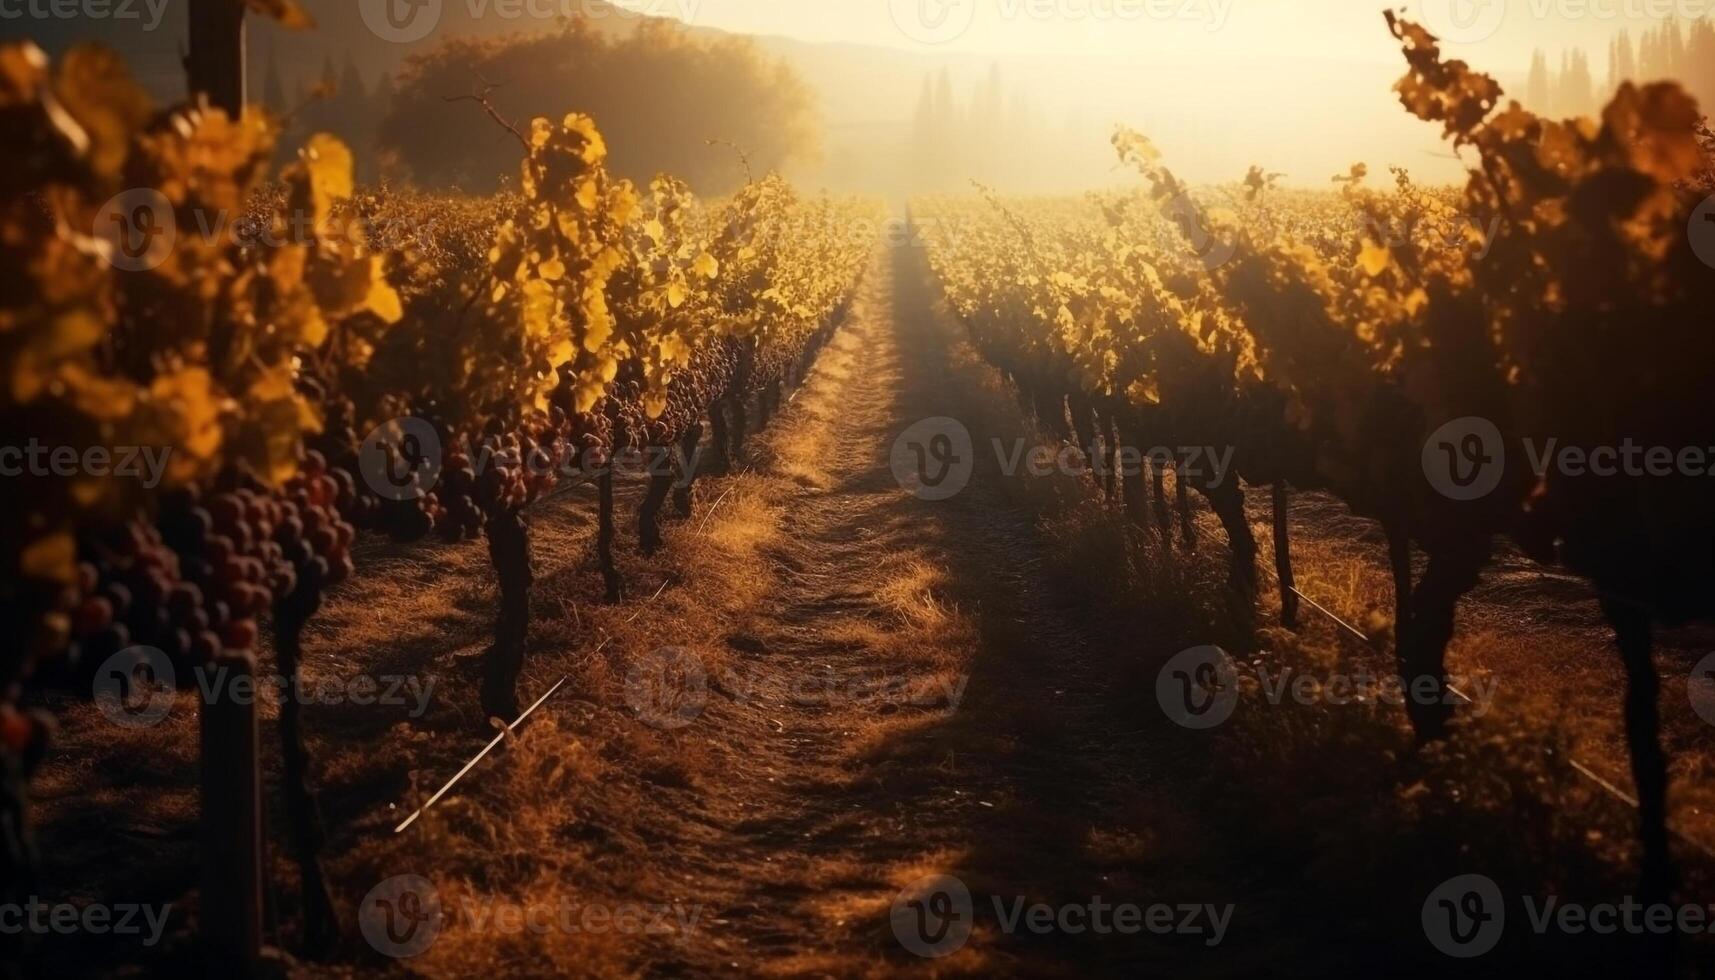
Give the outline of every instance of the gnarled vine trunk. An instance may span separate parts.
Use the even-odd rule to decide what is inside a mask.
[[[309,762],[302,729],[301,675],[303,629],[320,607],[323,582],[310,581],[306,575],[293,592],[277,601],[273,610],[275,650],[279,671],[289,684],[279,708],[283,795],[292,849],[299,869],[306,952],[317,957],[328,954],[338,942],[340,930],[320,856],[327,839],[318,804],[310,783]]]
[[[679,474],[673,493],[674,509],[680,517],[690,517],[694,511],[695,481],[703,462],[701,455],[701,440],[705,430],[702,422],[695,422],[686,431],[679,441],[677,462]]]
[[[1437,542],[1423,576],[1411,592],[1408,620],[1399,635],[1398,654],[1401,676],[1406,686],[1408,712],[1419,740],[1436,740],[1444,737],[1453,711],[1447,697],[1445,650],[1452,638],[1457,600],[1477,584],[1480,573],[1490,558],[1493,546],[1486,534],[1469,534]]]
[[[639,547],[643,556],[653,556],[660,548],[663,540],[660,524],[660,513],[673,489],[676,478],[672,446],[651,446],[644,449],[645,464],[648,475],[648,486],[639,510]]]
[[[1153,486],[1153,503],[1156,525],[1164,548],[1170,548],[1172,539],[1171,508],[1166,493],[1164,480],[1166,463],[1158,458],[1150,461],[1151,478]]]
[[[1195,552],[1197,545],[1197,535],[1190,500],[1188,482],[1186,478],[1186,466],[1182,461],[1175,464],[1175,476],[1176,494],[1181,528],[1182,540],[1185,550]]]
[[[1298,629],[1299,598],[1295,590],[1295,578],[1291,558],[1288,518],[1289,514],[1290,490],[1285,480],[1278,480],[1273,484],[1272,495],[1273,541],[1276,572],[1280,591],[1281,617],[1282,625],[1289,629]]]
[[[1402,522],[1384,519],[1382,523],[1385,537],[1388,545],[1390,568],[1394,584],[1395,608],[1394,636],[1397,645],[1403,636],[1411,615],[1411,595],[1413,587],[1412,552],[1411,540]]]
[[[727,400],[723,398],[715,402],[709,409],[709,419],[711,430],[711,444],[710,455],[707,461],[707,472],[713,475],[725,475],[731,471],[735,450],[733,444],[732,432],[727,413]]]
[[[1602,602],[1603,613],[1615,630],[1618,648],[1626,670],[1625,715],[1626,733],[1638,803],[1639,830],[1642,847],[1640,898],[1645,904],[1666,903],[1675,884],[1667,827],[1668,764],[1660,740],[1660,680],[1653,659],[1652,624],[1647,610],[1625,600],[1604,598]]]
[[[1256,561],[1259,549],[1245,512],[1244,494],[1236,479],[1228,477],[1203,489],[1203,495],[1220,521],[1230,546],[1229,584],[1237,595],[1250,604],[1254,604],[1258,589]],[[1188,482],[1181,480],[1182,487]]]
[[[1117,423],[1112,413],[1104,413],[1101,418],[1104,423],[1106,442],[1104,459],[1106,464],[1103,476],[1103,487],[1106,498],[1111,501],[1115,498],[1118,491],[1118,472],[1123,456],[1123,448],[1120,441]]]
[[[520,714],[516,689],[525,656],[529,616],[529,596],[533,581],[532,559],[527,522],[520,508],[507,508],[489,516],[486,529],[490,558],[498,579],[500,599],[494,630],[494,644],[487,656],[482,694],[482,704],[486,714],[509,724]]]
[[[598,524],[597,547],[598,562],[604,582],[606,600],[611,603],[623,601],[623,579],[616,566],[612,547],[616,537],[613,465],[603,467],[598,479]]]

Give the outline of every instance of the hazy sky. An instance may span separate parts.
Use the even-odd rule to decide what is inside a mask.
[[[813,41],[842,41],[929,50],[1043,54],[1132,55],[1152,53],[1241,55],[1293,48],[1335,60],[1397,60],[1398,54],[1383,26],[1381,12],[1389,6],[1401,6],[1458,42],[1460,54],[1499,71],[1524,67],[1532,48],[1584,44],[1602,50],[1608,37],[1623,27],[1638,32],[1659,23],[1664,15],[1707,16],[1715,0],[1422,0],[1392,5],[1368,0],[622,0],[627,6],[708,26],[753,33],[777,33]]]
[[[1180,172],[1201,180],[1234,180],[1252,163],[1285,173],[1289,183],[1326,187],[1330,176],[1362,160],[1378,175],[1389,165],[1406,166],[1422,180],[1461,180],[1463,167],[1444,146],[1438,128],[1409,117],[1390,88],[1406,67],[1382,15],[1390,6],[1422,22],[1444,40],[1447,51],[1498,77],[1517,96],[1534,48],[1544,48],[1553,64],[1571,46],[1588,50],[1599,85],[1607,76],[1607,42],[1622,29],[1638,36],[1676,15],[1683,20],[1710,15],[1715,0],[1310,0],[622,0],[628,7],[728,31],[883,46],[931,56],[931,64],[950,64],[961,96],[991,63],[1045,111],[1066,175],[1082,183],[1117,179],[1107,138],[1115,124],[1135,125],[1157,139]],[[859,115],[901,114],[915,102],[915,74],[884,96],[885,80],[856,78],[840,87],[869,97]]]
[[[1381,16],[1389,4],[1375,0],[613,0],[635,11],[731,32],[884,47],[885,53],[778,46],[812,86],[822,110],[827,156],[846,174],[866,175],[880,167],[872,157],[904,147],[925,81],[946,71],[960,106],[968,108],[992,71],[998,74],[1008,97],[1027,101],[1035,143],[1052,148],[1053,175],[1079,187],[1124,180],[1108,141],[1116,125],[1136,126],[1157,140],[1179,172],[1196,180],[1234,180],[1253,164],[1284,173],[1289,182],[1319,187],[1360,160],[1381,176],[1389,164],[1409,167],[1420,179],[1460,180],[1463,166],[1447,152],[1438,127],[1410,118],[1391,89],[1406,65]],[[1677,12],[1681,19],[1710,16],[1715,0],[1397,0],[1401,7],[1444,38],[1451,53],[1496,76],[1517,96],[1534,47],[1547,50],[1551,65],[1571,45],[1588,49],[1598,84],[1607,80],[1606,44],[1622,28],[1641,35]],[[328,59],[356,58],[372,79],[455,30],[547,28],[563,14],[615,15],[587,0],[308,0],[325,21],[320,44],[282,45],[282,60],[300,82]],[[178,52],[186,0],[136,0],[168,13],[166,30],[127,36],[133,61],[166,92],[181,83]],[[370,15],[378,5],[461,13],[412,43],[382,41]],[[56,25],[74,33],[103,22],[63,23],[0,18],[0,37]]]

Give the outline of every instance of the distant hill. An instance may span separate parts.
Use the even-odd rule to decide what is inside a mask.
[[[1196,53],[1138,56],[1013,55],[998,63],[987,55],[942,50],[921,52],[849,43],[817,43],[761,34],[748,40],[798,73],[816,98],[821,133],[819,161],[794,166],[791,178],[808,188],[900,196],[911,191],[968,191],[972,179],[1006,191],[1062,191],[1131,182],[1116,166],[1108,140],[1117,122],[1149,131],[1191,180],[1234,181],[1253,163],[1286,172],[1293,184],[1320,186],[1361,158],[1377,169],[1398,162],[1430,180],[1453,179],[1463,172],[1431,129],[1401,113],[1388,90],[1400,71],[1397,64],[1346,63],[1305,50],[1249,57],[1242,73],[1205,65]],[[297,114],[301,127],[331,128],[356,145],[368,179],[376,176],[370,144],[392,101],[391,82],[407,58],[450,37],[560,31],[561,21],[505,17],[502,12],[529,8],[515,0],[444,0],[434,31],[412,43],[393,43],[365,26],[360,0],[303,0],[319,23],[314,31],[288,32],[259,18],[252,20],[250,72],[252,98],[279,110],[299,108],[319,81],[328,81],[337,94]],[[77,40],[102,40],[123,52],[143,81],[165,103],[183,98],[184,3],[167,1],[165,22],[148,31],[139,21],[0,21],[0,37],[30,36],[53,52]],[[600,0],[578,0],[577,7],[600,33],[629,34],[644,18]],[[1257,88],[1256,78],[1291,79],[1293,92],[1315,92],[1259,119],[1252,110],[1273,91]],[[684,26],[694,37],[738,37],[709,27]],[[1321,138],[1297,138],[1312,117]],[[1511,92],[1521,92],[1524,79],[1502,75]]]
[[[420,41],[395,44],[366,27],[359,0],[302,0],[318,24],[313,31],[284,31],[262,17],[254,17],[249,21],[252,86],[258,86],[270,61],[276,62],[289,91],[314,84],[326,62],[356,64],[367,84],[376,84],[383,75],[394,73],[408,55],[453,35],[483,36],[554,29],[560,18],[545,20],[502,16],[502,12],[528,6],[493,0],[443,0],[436,29]],[[186,41],[186,2],[157,2],[165,12],[159,25],[148,24],[148,3],[138,0],[129,6],[137,15],[128,19],[105,18],[0,20],[0,39],[30,38],[53,54],[80,41],[100,41],[124,53],[139,78],[164,101],[182,97],[184,85],[181,57]],[[629,31],[640,17],[598,0],[582,0],[578,7],[591,13],[590,21],[600,30]]]
[[[280,109],[297,107],[324,76],[348,91],[340,94],[345,107],[315,114],[324,118],[379,119],[392,78],[409,56],[454,36],[489,36],[558,30],[562,21],[503,16],[504,12],[528,7],[499,0],[444,0],[435,29],[419,41],[395,44],[367,28],[358,0],[303,0],[318,24],[312,31],[286,31],[260,17],[250,19],[249,69],[251,97]],[[925,75],[942,62],[925,56],[890,49],[848,44],[816,44],[783,37],[758,36],[751,39],[766,53],[785,62],[803,78],[819,102],[825,171],[798,175],[840,186],[878,180],[873,166],[877,152],[906,140],[913,105]],[[146,5],[139,0],[137,20],[0,20],[0,39],[30,38],[53,54],[77,42],[98,41],[120,50],[141,82],[165,104],[184,96],[183,52],[186,45],[185,3],[166,3],[161,24],[147,24]],[[598,0],[580,0],[577,8],[598,31],[624,34],[633,31],[643,16]],[[732,37],[712,28],[685,26],[693,36]],[[981,71],[981,60],[969,59],[972,78]]]

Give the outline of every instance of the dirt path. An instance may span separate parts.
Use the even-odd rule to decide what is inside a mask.
[[[921,500],[902,489],[890,463],[895,437],[917,420],[947,415],[970,421],[995,414],[995,399],[934,323],[916,286],[884,255],[810,378],[758,447],[755,470],[704,496],[722,509],[673,532],[671,587],[638,618],[585,610],[614,641],[585,676],[590,701],[552,709],[478,785],[427,823],[425,845],[439,853],[433,879],[444,908],[492,903],[661,908],[680,924],[663,935],[495,935],[469,914],[451,917],[431,949],[405,965],[436,975],[490,968],[657,975],[890,975],[913,965],[973,972],[1069,973],[1101,963],[1163,966],[1195,953],[1205,976],[1249,945],[1230,938],[1220,959],[1205,954],[1217,925],[1201,920],[1201,934],[1057,936],[1002,926],[996,910],[1041,902],[1230,903],[1231,886],[1197,878],[1194,824],[1165,791],[1152,689],[1124,673],[1130,640],[1095,629],[1074,601],[1044,588],[1049,561],[1031,511],[1006,493],[982,430],[968,487],[948,501]],[[941,873],[955,875],[970,892],[975,933],[937,960],[914,955],[894,932],[892,914],[904,888]],[[425,866],[419,850],[398,848],[345,864],[348,880]],[[536,660],[544,685],[563,659]]]
[[[980,471],[954,499],[928,502],[903,493],[889,462],[894,439],[916,419],[973,414],[950,382],[946,339],[928,330],[916,297],[882,264],[790,416],[770,440],[769,484],[761,495],[783,534],[765,550],[768,590],[725,643],[737,652],[715,685],[718,695],[697,718],[726,750],[719,786],[689,802],[722,836],[677,854],[693,887],[720,915],[701,942],[688,943],[678,964],[695,971],[739,964],[748,970],[845,974],[896,969],[902,954],[887,915],[902,886],[928,874],[957,872],[973,892],[1051,898],[1045,891],[1104,889],[1077,876],[1094,871],[1080,854],[1094,831],[1132,836],[1097,814],[1150,775],[1115,727],[1107,650],[1092,650],[1073,610],[1036,590],[1042,554],[1032,525]],[[976,969],[993,941],[980,933],[960,965]],[[1113,841],[1117,852],[1139,843]]]

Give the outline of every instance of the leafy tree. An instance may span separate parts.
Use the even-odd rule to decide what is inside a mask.
[[[612,142],[611,170],[642,183],[663,170],[680,175],[702,193],[724,193],[747,179],[741,149],[755,175],[813,154],[817,134],[812,99],[802,81],[782,64],[771,63],[746,39],[702,40],[665,21],[646,21],[625,37],[606,36],[581,19],[573,19],[560,32],[481,39],[456,38],[408,60],[396,81],[391,111],[381,125],[381,146],[420,183],[487,192],[518,173],[519,142],[497,129],[486,108],[510,123],[543,115],[556,119],[573,110],[594,117]],[[487,108],[470,97],[485,96]]]

